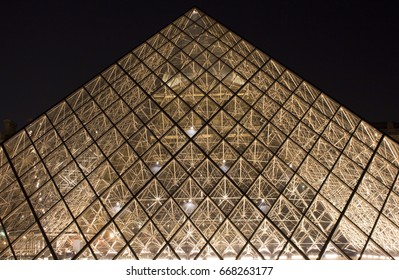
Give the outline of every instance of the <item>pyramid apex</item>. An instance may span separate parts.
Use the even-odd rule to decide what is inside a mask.
[[[185,15],[192,20],[195,21],[198,19],[203,16],[203,12],[198,9],[197,7],[194,7],[188,11]]]

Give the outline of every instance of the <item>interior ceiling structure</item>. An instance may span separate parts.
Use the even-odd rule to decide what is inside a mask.
[[[399,145],[291,71],[199,10],[192,9],[128,54],[24,128],[0,146],[0,259],[301,259],[399,259]]]

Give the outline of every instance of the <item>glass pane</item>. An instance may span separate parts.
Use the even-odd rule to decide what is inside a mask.
[[[246,242],[245,238],[241,235],[239,231],[227,220],[219,229],[215,234],[211,240],[210,243],[216,250],[223,259],[236,259],[238,254],[244,246]]]
[[[273,207],[267,215],[274,224],[283,232],[289,237],[299,222],[301,215],[297,209],[289,202],[285,198],[281,197],[276,201]]]
[[[261,212],[257,210],[251,202],[244,197],[236,206],[234,210],[230,215],[230,220],[236,227],[246,238],[250,238],[264,217]]]
[[[251,245],[252,243],[266,260],[273,260],[277,259],[280,253],[284,247],[287,241],[283,236],[278,229],[276,229],[266,218],[261,224],[251,239]]]
[[[153,224],[150,222],[146,224],[146,225],[134,238],[131,242],[130,245],[134,252],[135,252],[139,259],[153,259],[164,245],[165,242],[160,233]]]
[[[200,233],[191,222],[187,221],[179,230],[170,242],[172,247],[173,247],[175,252],[179,255],[180,259],[186,260],[195,259],[195,258],[205,244],[205,240]]]
[[[317,259],[321,250],[323,246],[326,241],[326,237],[315,227],[308,220],[304,218],[299,225],[292,237],[293,242],[306,254],[308,258],[312,260]]]

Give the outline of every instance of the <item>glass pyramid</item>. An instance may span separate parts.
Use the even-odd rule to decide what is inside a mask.
[[[286,259],[399,259],[399,145],[282,65],[197,9],[192,9],[38,118],[0,146],[0,259]]]

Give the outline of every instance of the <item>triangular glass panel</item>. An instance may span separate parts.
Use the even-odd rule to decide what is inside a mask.
[[[173,160],[164,168],[157,175],[157,177],[159,181],[168,192],[168,193],[172,195],[179,187],[187,177],[188,175],[185,171],[184,169],[177,161]]]
[[[120,231],[127,240],[129,240],[139,232],[148,220],[148,217],[146,213],[137,201],[138,200],[132,200],[129,204],[120,211],[114,220],[117,226],[119,227]]]
[[[293,242],[306,254],[309,259],[317,259],[324,243],[326,242],[327,238],[315,227],[311,223],[311,222],[306,219],[302,219],[301,223],[298,226],[292,237]]]
[[[14,260],[15,258],[13,253],[12,252],[10,247],[7,247],[7,248],[0,252],[0,259],[3,260]]]
[[[257,230],[253,235],[251,239],[251,243],[266,260],[273,260],[277,259],[280,253],[284,247],[287,241],[279,231],[265,218]]]
[[[149,183],[145,188],[137,197],[138,200],[150,216],[152,216],[163,204],[169,197],[169,195],[165,190],[158,180],[154,179],[149,182]]]
[[[210,195],[211,198],[218,207],[222,210],[225,215],[228,215],[237,204],[241,198],[242,194],[239,190],[227,177],[223,177],[214,189]]]
[[[170,199],[159,209],[152,219],[154,223],[158,228],[165,238],[166,240],[170,240],[173,235],[180,227],[184,222],[186,218],[179,206],[172,200]]]
[[[137,259],[131,250],[130,247],[126,246],[125,247],[116,257],[116,259],[121,260],[130,260],[132,259],[137,260]]]
[[[398,242],[397,237],[399,233],[399,227],[383,216],[380,216],[372,235],[372,239],[383,249],[395,259],[399,259],[399,251],[397,247]]]
[[[205,240],[200,233],[192,223],[188,221],[183,225],[170,242],[173,248],[175,248],[175,252],[179,255],[180,259],[187,259],[185,260],[195,259],[204,245],[205,245]]]
[[[246,238],[250,238],[264,217],[248,199],[244,198],[237,204],[234,210],[229,217],[231,221]]]
[[[85,250],[76,257],[76,259],[81,260],[92,260],[96,259],[89,248],[86,248]]]
[[[256,251],[252,245],[248,244],[247,244],[240,254],[237,259],[240,260],[261,260],[262,258],[260,254]]]
[[[25,232],[16,240],[12,244],[13,249],[17,254],[17,259],[32,259],[36,257],[44,248],[46,243],[44,238],[37,225],[33,225],[32,227]],[[31,244],[36,244],[36,246],[26,248],[26,243]],[[26,253],[22,255],[18,253],[22,251]]]
[[[242,249],[246,242],[244,237],[240,233],[229,221],[225,221],[227,222],[223,223],[215,234],[210,242],[211,244],[223,259],[236,259],[238,254]]]
[[[372,241],[369,241],[369,243],[363,253],[361,257],[362,260],[391,260],[393,259],[392,256],[391,256],[384,251],[377,245]]]
[[[263,176],[259,176],[254,182],[251,188],[248,190],[247,195],[253,203],[255,203],[259,210],[265,214],[267,214],[271,208],[275,201],[276,201],[280,194],[277,189],[270,184]]]
[[[323,260],[348,260],[348,257],[343,253],[331,242],[327,245],[327,246],[321,258]]]
[[[91,243],[91,247],[98,260],[99,259],[113,259],[119,251],[121,251],[125,244],[123,237],[120,233],[116,226],[111,222]]]
[[[192,176],[207,194],[211,192],[215,185],[220,179],[222,176],[222,171],[209,160],[207,158],[206,160],[202,162],[200,166],[193,172]]]
[[[365,245],[367,238],[362,232],[347,219],[343,218],[334,233],[332,240],[350,259],[359,259],[360,253],[363,249]]]
[[[196,210],[193,214],[190,219],[207,239],[211,237],[215,233],[217,228],[218,228],[225,218],[223,214],[215,204],[211,200],[207,198]]]
[[[202,251],[197,259],[208,260],[220,260],[220,257],[214,250],[210,245],[207,245]]]
[[[285,248],[283,252],[280,255],[278,259],[281,260],[302,260],[306,259],[294,246],[289,243],[288,243]]]
[[[160,233],[153,224],[149,221],[134,238],[130,243],[131,247],[136,254],[139,259],[152,259],[156,256],[163,246],[164,246],[165,242]]]
[[[86,243],[84,237],[80,232],[75,224],[72,224],[67,228],[52,242],[52,246],[57,254],[57,259],[70,259],[74,258],[77,253],[79,253]]]
[[[163,250],[160,252],[156,258],[158,260],[171,260],[178,259],[178,258],[173,250],[170,246],[165,246]]]
[[[188,178],[182,185],[179,190],[174,193],[173,196],[176,201],[180,206],[187,216],[190,216],[202,201],[204,199],[205,195],[202,190],[199,186],[192,178]]]

